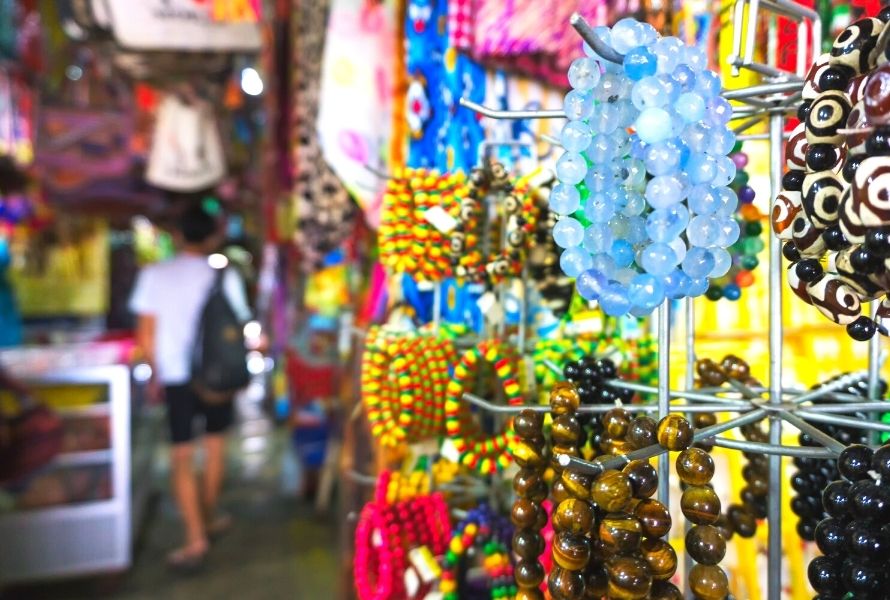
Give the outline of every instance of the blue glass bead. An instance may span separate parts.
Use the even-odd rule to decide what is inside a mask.
[[[734,283],[730,283],[723,287],[723,293],[724,297],[731,301],[735,301],[739,299],[741,295],[741,290],[738,285]]]
[[[570,66],[568,72],[568,79],[572,88],[582,91],[588,91],[593,89],[599,81],[601,76],[600,67],[596,60],[588,57],[581,57],[574,60]]]
[[[683,45],[682,41],[675,37],[664,37],[657,40],[652,47],[652,52],[656,55],[657,61],[657,72],[660,74],[672,74],[679,64],[682,54],[682,49]]]
[[[592,223],[603,224],[607,224],[616,212],[616,202],[613,190],[609,189],[605,191],[592,190],[590,195],[586,202],[584,210],[584,214]]]
[[[712,136],[712,129],[708,125],[701,123],[692,123],[686,127],[682,133],[682,140],[692,153],[702,153],[707,152]]]
[[[657,57],[649,51],[650,50],[642,45],[631,50],[625,55],[624,62],[624,70],[627,77],[634,81],[638,81],[645,77],[655,75],[657,68]]]
[[[722,83],[719,75],[712,71],[706,69],[697,74],[696,80],[695,89],[702,97],[706,99],[714,97],[720,94],[722,90]]]
[[[677,176],[671,175],[662,175],[653,178],[648,182],[645,195],[648,202],[653,208],[663,208],[682,201],[685,197],[683,184]]]
[[[605,73],[601,78],[599,83],[593,91],[594,98],[601,103],[613,102],[622,98],[626,87],[626,81],[623,75],[619,75],[614,73]]]
[[[614,173],[611,169],[605,168],[592,168],[588,173],[585,179],[588,190],[592,193],[610,190],[616,185],[616,181]]]
[[[736,178],[737,168],[734,161],[727,156],[719,155],[716,158],[716,172],[711,183],[716,186],[727,186]]]
[[[641,140],[635,135],[630,138],[631,141],[630,156],[634,158],[642,160],[644,158],[646,150],[648,146]]]
[[[655,42],[659,37],[659,33],[650,23],[643,21],[638,21],[638,27],[639,45],[644,46],[649,46]]]
[[[609,255],[614,261],[618,268],[625,268],[630,266],[634,261],[635,256],[634,252],[633,245],[625,240],[620,239],[613,240],[609,251]]]
[[[687,227],[689,220],[689,212],[683,203],[677,203],[663,208],[656,209],[648,214],[646,222],[646,231],[650,239],[656,242],[670,243],[674,239],[678,238]]]
[[[705,101],[698,93],[692,92],[683,92],[674,103],[674,107],[678,115],[687,123],[697,122],[703,119],[705,114]]]
[[[693,213],[707,215],[715,213],[720,206],[725,202],[717,189],[707,184],[697,184],[691,188],[688,198],[688,202],[689,208]]]
[[[704,294],[710,286],[710,280],[706,277],[699,278],[691,278],[687,286],[687,295],[690,297],[698,297]]]
[[[632,18],[623,18],[613,25],[611,32],[611,37],[612,47],[620,54],[625,54],[634,48],[644,43],[644,32],[640,27],[641,23]]]
[[[593,223],[586,228],[583,243],[584,249],[591,254],[606,253],[610,251],[614,237],[610,228],[607,223]]]
[[[595,136],[586,153],[587,157],[595,164],[605,164],[610,162],[614,159],[616,152],[616,145],[614,139],[609,136]]]
[[[724,186],[715,188],[720,198],[720,205],[714,214],[718,217],[725,218],[729,218],[733,216],[738,206],[738,198],[736,194],[731,188]]]
[[[646,240],[646,220],[641,216],[632,216],[627,218],[627,234],[624,238],[632,244],[637,244]]]
[[[665,175],[674,171],[680,168],[681,160],[681,151],[675,144],[671,144],[668,140],[646,146],[644,161],[647,171],[654,176]]]
[[[626,239],[629,231],[629,217],[619,213],[614,216],[610,221],[609,224],[616,239]]]
[[[671,115],[665,110],[661,108],[648,108],[641,111],[634,124],[637,134],[642,141],[652,144],[668,139],[672,134],[672,128]]]
[[[671,105],[675,104],[677,100],[683,92],[680,85],[669,75],[659,75],[657,76],[663,88],[666,98],[665,105]]]
[[[560,215],[568,215],[578,210],[580,206],[580,193],[574,185],[570,185],[560,182],[553,186],[550,196],[549,203],[550,209],[554,212]]]
[[[667,103],[668,99],[667,95],[661,81],[656,76],[646,76],[635,84],[632,89],[631,98],[633,106],[640,110],[651,107],[662,107]],[[704,106],[702,102],[702,111],[704,110]]]
[[[597,300],[602,290],[608,282],[605,276],[599,271],[592,269],[587,269],[576,277],[576,287],[580,295],[585,299],[589,301]]]
[[[716,156],[725,155],[729,155],[736,144],[737,138],[736,134],[730,129],[717,127],[712,133],[708,147],[707,152]]]
[[[612,279],[617,269],[614,259],[607,254],[596,254],[591,256],[592,264],[591,268],[596,270],[603,274],[608,279]]]
[[[683,55],[681,59],[681,63],[688,65],[691,69],[697,73],[707,68],[707,56],[704,48],[700,46],[684,46],[683,51]]]
[[[727,273],[732,265],[732,257],[726,249],[716,246],[708,248],[715,260],[715,265],[709,275],[711,279],[722,277]]]
[[[600,305],[606,314],[612,316],[620,316],[626,314],[631,307],[631,303],[628,297],[626,288],[619,283],[612,281],[607,284],[601,292],[599,298]]]
[[[626,134],[626,129],[632,125],[637,115],[637,110],[630,99],[621,99],[614,102],[614,104],[618,110],[618,130]]]
[[[631,190],[626,193],[626,202],[623,209],[620,211],[627,216],[632,216],[641,214],[646,207],[646,201],[643,195],[639,191]]]
[[[646,308],[651,308],[656,306],[662,302],[664,298],[664,288],[660,277],[656,277],[650,274],[644,274],[640,273],[633,277],[628,286],[628,297],[632,304]]]
[[[695,152],[690,155],[686,167],[686,171],[692,184],[710,183],[715,177],[717,170],[716,160],[711,156],[705,153]]]
[[[711,98],[707,101],[706,116],[706,120],[712,125],[718,127],[723,127],[728,123],[732,116],[732,107],[730,103],[720,95],[716,97]]]
[[[575,219],[571,217],[562,217],[555,225],[553,229],[553,238],[556,244],[563,248],[569,248],[577,246],[581,244],[584,236],[584,227]]]
[[[682,64],[673,71],[672,78],[680,87],[681,91],[686,92],[693,91],[695,87],[696,74],[689,66]]]
[[[561,156],[557,162],[556,169],[557,176],[559,180],[570,185],[575,185],[583,181],[587,174],[588,168],[587,162],[581,154],[570,152],[566,152]]]
[[[715,215],[697,215],[691,219],[686,231],[687,239],[692,246],[697,246],[708,247],[714,245],[721,234],[721,222]]]
[[[591,115],[594,109],[595,103],[594,95],[590,92],[584,92],[577,90],[571,90],[565,97],[563,106],[567,119],[572,120],[581,120],[588,119]]]
[[[623,212],[627,202],[628,190],[620,186],[606,192],[614,199],[616,213],[617,212]]]
[[[631,191],[644,190],[645,188],[647,172],[645,165],[642,161],[635,159],[631,159],[625,162],[627,175],[624,179],[625,186]]]
[[[678,299],[686,296],[687,289],[691,279],[682,271],[678,269],[674,269],[663,278],[663,284],[666,297],[672,299]]]
[[[589,146],[593,138],[593,133],[588,124],[582,121],[568,121],[564,126],[561,132],[560,139],[562,145],[566,151],[580,153],[586,150]]]
[[[592,116],[590,122],[591,128],[595,131],[601,134],[609,134],[613,132],[618,128],[622,110],[616,103],[605,103],[598,105]]]
[[[640,262],[642,267],[646,272],[656,276],[662,276],[666,275],[676,268],[678,263],[676,255],[672,247],[665,243],[656,242],[645,247],[640,254]]]
[[[629,268],[617,268],[612,278],[615,281],[626,287],[629,285],[632,280],[638,273],[635,269]]]
[[[736,242],[740,236],[740,227],[738,222],[732,217],[720,218],[719,222],[720,226],[720,234],[715,244],[720,247],[727,248]]]
[[[560,267],[565,274],[570,277],[576,277],[582,272],[588,269],[592,266],[592,260],[590,254],[577,247],[573,247],[565,249],[560,256]]]
[[[649,316],[654,312],[654,307],[644,307],[632,305],[628,313],[634,317],[639,318],[644,318]]]
[[[701,247],[691,247],[688,251],[682,263],[682,268],[685,273],[694,280],[698,278],[706,278],[713,269],[715,263],[715,259],[707,248]]]
[[[686,255],[687,251],[687,246],[686,242],[683,238],[679,237],[672,240],[667,244],[674,250],[676,256],[676,260],[677,264],[681,263],[684,259]]]

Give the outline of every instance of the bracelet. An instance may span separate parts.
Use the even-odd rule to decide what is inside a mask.
[[[479,548],[484,557],[482,563],[488,578],[488,590],[492,600],[513,600],[517,591],[513,579],[513,568],[509,548],[512,530],[509,520],[493,511],[486,503],[470,510],[454,531],[443,560],[443,567],[440,588],[444,600],[458,600],[460,564],[469,549],[474,547]]]

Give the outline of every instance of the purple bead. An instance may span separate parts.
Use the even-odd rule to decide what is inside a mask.
[[[747,185],[745,185],[738,190],[738,197],[739,201],[743,203],[750,204],[755,198],[755,192],[753,188]]]
[[[742,152],[738,152],[731,155],[730,157],[733,161],[738,169],[740,170],[747,166],[749,160],[747,154]]]

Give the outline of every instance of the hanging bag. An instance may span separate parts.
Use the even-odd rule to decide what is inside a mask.
[[[234,393],[247,385],[251,376],[247,368],[247,350],[243,330],[243,326],[232,307],[223,285],[226,268],[216,269],[215,277],[200,317],[192,353],[192,386],[206,404],[218,404],[230,401]]]

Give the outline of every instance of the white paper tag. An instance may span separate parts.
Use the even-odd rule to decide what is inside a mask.
[[[454,463],[459,463],[460,459],[460,453],[451,439],[444,440],[440,449],[440,455],[447,460]]]
[[[435,283],[431,281],[417,281],[416,284],[417,289],[422,292],[427,292],[435,290]]]
[[[417,593],[420,587],[420,578],[414,568],[409,568],[405,571],[404,578],[405,590],[406,590],[408,598],[413,598]]]
[[[441,206],[435,205],[428,209],[424,213],[424,219],[431,224],[440,232],[444,234],[448,234],[456,228],[458,221],[444,210]]]
[[[428,584],[439,578],[441,574],[441,570],[438,563],[427,546],[422,546],[409,551],[409,559],[414,568],[415,568],[420,579],[424,584]]]
[[[427,594],[424,598],[424,600],[442,600],[444,596],[443,597],[443,593],[437,590],[438,591],[433,591]]]
[[[477,305],[482,313],[487,315],[487,314],[492,308],[496,302],[496,298],[495,294],[489,291],[483,294],[477,301]]]

